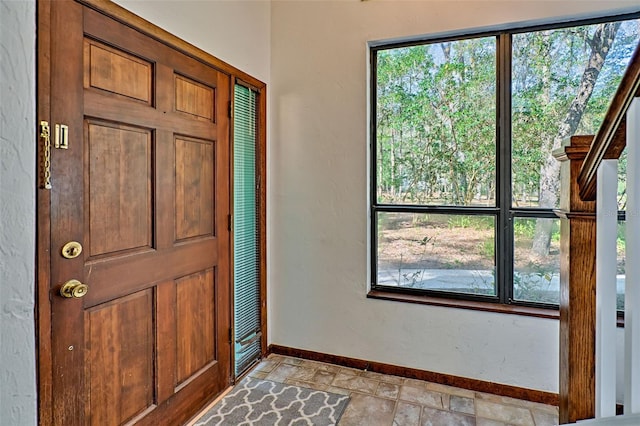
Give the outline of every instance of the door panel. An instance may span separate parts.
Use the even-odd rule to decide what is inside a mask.
[[[151,183],[153,179],[152,172],[152,132],[146,129],[108,123],[102,123],[92,120],[87,122],[86,151],[88,157],[85,198],[89,200],[88,213],[89,232],[86,237],[90,240],[88,258],[142,248],[152,248],[152,228],[153,219]]]
[[[177,293],[177,381],[180,385],[210,363],[215,362],[216,336],[210,331],[215,330],[215,292],[214,271],[210,269],[181,278],[176,281]]]
[[[206,86],[181,75],[175,74],[175,110],[183,112],[214,122],[215,113],[214,106],[215,93],[213,88]]]
[[[150,408],[154,403],[154,379],[153,356],[155,340],[153,330],[153,291],[148,289],[87,310],[85,317],[86,337],[91,346],[85,349],[87,357],[90,401],[88,414],[93,425],[119,425]]]
[[[52,166],[56,177],[51,194],[51,283],[54,423],[67,425],[180,424],[230,384],[230,232],[226,225],[229,212],[229,149],[227,108],[230,77],[135,30],[74,2],[52,2],[52,26],[51,111],[51,122],[69,125],[70,149],[52,151]],[[67,299],[58,294],[62,283],[76,278],[89,286],[88,294],[80,299]],[[74,239],[85,248],[79,257],[69,260],[60,255],[61,246]]]
[[[176,233],[176,241],[194,237],[213,236],[215,215],[210,214],[215,208],[213,195],[215,186],[214,171],[215,158],[213,141],[196,140],[192,138],[176,137],[175,141],[176,185],[175,191]]]
[[[84,39],[84,87],[100,89],[105,91],[139,100],[151,105],[153,67],[151,63],[140,58],[90,39]]]

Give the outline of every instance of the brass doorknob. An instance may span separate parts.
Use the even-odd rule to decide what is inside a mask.
[[[66,298],[80,298],[86,295],[88,291],[88,286],[75,279],[72,279],[63,284],[60,290],[60,295]]]

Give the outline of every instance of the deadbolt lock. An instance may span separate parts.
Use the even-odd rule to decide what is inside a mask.
[[[88,291],[88,286],[75,279],[72,279],[63,284],[60,290],[60,295],[66,298],[80,298],[84,296]]]
[[[82,250],[82,246],[79,242],[73,241],[71,241],[64,245],[62,249],[62,255],[64,258],[71,259],[78,257],[81,254]]]

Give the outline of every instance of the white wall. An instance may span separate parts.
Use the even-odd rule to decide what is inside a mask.
[[[367,233],[367,41],[507,24],[513,22],[547,20],[555,16],[598,14],[600,10],[638,6],[637,1],[490,1],[285,1],[273,0],[271,14],[271,49],[269,197],[269,301],[270,341],[275,344],[365,359],[558,393],[559,325],[555,320],[366,299],[368,266]]]
[[[114,0],[120,5],[162,28],[260,80],[268,83],[270,68],[270,2],[266,0],[210,0],[206,1],[182,0],[161,0],[157,1],[141,0]]]
[[[34,320],[35,277],[34,270],[35,236],[35,28],[35,1],[1,1],[0,6],[0,423],[10,425],[32,425],[36,423],[35,341]]]

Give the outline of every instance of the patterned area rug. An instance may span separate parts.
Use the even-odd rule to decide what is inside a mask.
[[[196,422],[195,426],[209,426],[220,425],[237,426],[252,425],[267,426],[271,425],[284,426],[294,425],[327,426],[337,424],[348,403],[350,398],[346,396],[263,380],[247,377],[238,384],[234,389],[207,412]]]

